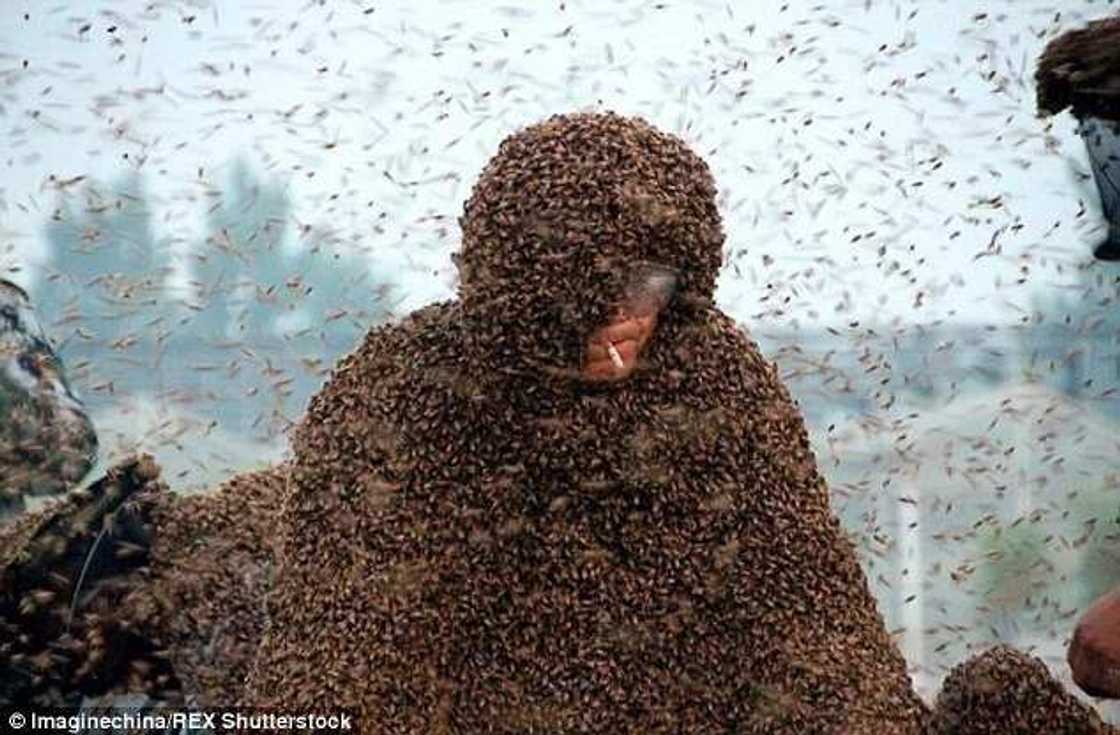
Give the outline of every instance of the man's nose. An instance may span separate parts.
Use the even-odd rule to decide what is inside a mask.
[[[666,307],[674,294],[679,281],[679,271],[669,266],[646,262],[638,264],[629,280],[629,286],[626,293],[627,301],[660,310]]]

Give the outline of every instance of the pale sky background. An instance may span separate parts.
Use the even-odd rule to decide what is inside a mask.
[[[1109,11],[1105,2],[806,2],[741,4],[718,2],[369,3],[365,2],[130,2],[8,3],[0,22],[0,114],[8,142],[0,204],[0,266],[27,268],[15,279],[30,284],[43,243],[43,223],[58,200],[51,180],[85,175],[105,181],[138,166],[154,196],[157,234],[184,249],[204,238],[202,216],[238,154],[288,180],[299,223],[330,224],[355,243],[373,246],[378,268],[397,272],[405,299],[401,311],[453,293],[454,275],[448,255],[457,245],[457,218],[474,179],[503,136],[552,112],[594,108],[641,115],[684,137],[710,162],[720,188],[729,249],[719,302],[747,324],[787,325],[927,322],[942,318],[989,324],[1011,324],[1023,315],[1030,291],[1067,285],[1103,232],[1094,187],[1074,174],[1089,171],[1083,146],[1068,113],[1049,123],[1035,118],[1033,79],[1035,57],[1052,34]],[[974,260],[995,242],[1000,254]]]
[[[398,315],[455,292],[450,254],[458,245],[457,218],[479,172],[505,135],[556,112],[601,108],[640,116],[683,137],[709,162],[717,182],[729,242],[718,302],[750,328],[789,334],[793,328],[834,327],[858,350],[863,330],[907,332],[939,320],[994,327],[987,343],[956,346],[974,352],[1009,342],[1009,328],[1031,312],[1031,297],[1071,288],[1090,270],[1103,285],[1082,299],[1109,298],[1120,266],[1093,262],[1090,252],[1105,232],[1083,145],[1068,112],[1048,121],[1036,118],[1033,77],[1037,55],[1053,35],[1120,9],[1111,2],[822,0],[750,3],[617,0],[516,3],[251,1],[7,3],[0,10],[0,166],[0,271],[28,286],[38,277],[45,223],[59,202],[58,182],[84,176],[107,183],[136,168],[146,176],[157,236],[183,254],[205,239],[205,211],[219,202],[237,156],[287,182],[293,205],[292,246],[297,225],[326,226],[371,254],[371,266],[397,283]],[[903,643],[922,693],[931,694],[947,668],[1016,625],[1060,677],[1079,557],[1061,537],[1045,616],[1029,601],[1015,601],[1011,622],[993,615],[978,588],[949,581],[954,563],[983,568],[985,549],[968,529],[982,512],[1007,522],[1037,507],[1061,516],[1066,493],[1113,475],[1117,445],[1110,424],[1038,386],[1010,385],[998,395],[970,395],[950,406],[899,403],[874,415],[837,418],[837,432],[813,425],[815,447],[838,500],[872,492],[884,518],[860,517],[864,542],[883,524],[890,533],[922,524],[885,553],[888,577],[914,568],[900,586],[871,581],[890,625],[907,628]],[[933,534],[959,523],[967,543],[943,547]],[[968,497],[979,507],[953,513],[943,499]],[[111,417],[135,432],[143,409]]]

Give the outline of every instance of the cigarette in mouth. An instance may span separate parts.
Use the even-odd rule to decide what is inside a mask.
[[[625,366],[625,364],[619,352],[613,343],[609,343],[607,349],[609,355],[612,362],[616,368],[621,369]]]

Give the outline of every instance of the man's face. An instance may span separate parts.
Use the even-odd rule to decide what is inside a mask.
[[[670,302],[677,283],[677,275],[671,268],[641,263],[635,270],[625,294],[615,308],[614,314],[608,323],[595,330],[586,343],[581,373],[585,379],[598,382],[620,381],[629,377],[636,368],[640,355],[653,336],[659,314]]]

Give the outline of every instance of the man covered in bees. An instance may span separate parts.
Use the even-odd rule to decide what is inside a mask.
[[[459,299],[427,306],[400,323],[376,328],[334,370],[293,436],[293,460],[251,484],[274,498],[266,615],[245,631],[262,633],[241,701],[284,711],[350,709],[368,733],[848,733],[995,732],[1012,722],[1023,732],[1096,732],[1100,720],[1059,688],[1038,663],[1000,648],[955,671],[933,712],[914,695],[902,656],[885,629],[853,549],[834,516],[797,406],[755,344],[712,303],[724,239],[712,176],[705,164],[680,141],[634,118],[586,113],[553,117],[506,138],[478,181],[463,214]],[[189,578],[189,562],[163,554],[156,581]],[[198,642],[221,619],[211,599],[205,620],[180,639]],[[238,532],[228,515],[219,536]],[[182,646],[171,660],[191,658]]]
[[[930,721],[908,678],[904,660],[884,629],[855,554],[832,512],[798,408],[754,343],[712,303],[724,239],[710,170],[682,142],[639,121],[606,113],[552,117],[505,140],[478,180],[461,219],[460,299],[424,308],[401,325],[379,329],[338,366],[293,439],[296,458],[279,522],[283,560],[270,601],[270,622],[250,683],[249,700],[272,706],[343,706],[355,709],[371,732],[645,732],[917,732]],[[1052,700],[1060,717],[1092,719],[1062,693]],[[993,655],[1013,671],[1028,664],[1002,651]],[[955,705],[982,708],[981,701],[961,695]]]

